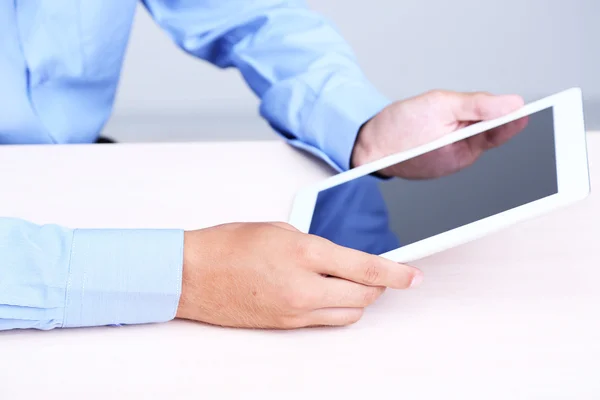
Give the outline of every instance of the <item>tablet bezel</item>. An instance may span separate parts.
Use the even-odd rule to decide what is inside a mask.
[[[295,198],[290,217],[288,222],[302,232],[308,233],[318,193],[323,190],[375,172],[387,167],[526,116],[547,108],[553,107],[557,172],[558,190],[556,194],[538,200],[433,236],[380,255],[396,262],[409,262],[471,241],[526,219],[535,217],[555,209],[583,199],[589,194],[590,190],[585,126],[584,121],[582,94],[580,88],[572,88],[528,104],[516,111],[503,117],[492,120],[480,122],[456,131],[430,143],[399,153],[388,156],[376,161],[333,176],[300,191]]]

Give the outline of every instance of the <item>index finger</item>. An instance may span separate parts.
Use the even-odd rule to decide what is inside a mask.
[[[321,260],[314,265],[315,272],[332,276],[348,280],[365,285],[372,286],[379,286],[399,289],[403,289],[416,286],[422,281],[423,275],[421,271],[414,267],[394,262],[379,256],[373,255],[336,245],[332,245],[326,254],[331,256]]]
[[[493,148],[502,145],[525,129],[527,127],[529,119],[527,116],[521,118],[499,126],[487,132],[484,136],[485,142],[484,144],[485,150]]]
[[[515,95],[494,95],[487,93],[469,93],[445,92],[447,104],[458,121],[477,121],[494,119],[510,113],[522,107],[524,102],[521,96]]]

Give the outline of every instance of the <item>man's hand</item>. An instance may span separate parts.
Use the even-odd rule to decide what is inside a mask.
[[[183,284],[177,317],[230,327],[273,328],[289,329],[310,326],[331,326],[352,324],[360,319],[365,308],[374,302],[386,288],[404,289],[419,284],[423,274],[415,268],[390,261],[380,257],[341,247],[319,237],[301,233],[289,225],[282,223],[242,223],[222,225],[197,231],[185,232]]]
[[[462,93],[443,91],[432,91],[419,96],[392,104],[364,125],[359,134],[353,151],[351,163],[353,168],[383,157],[425,144],[454,131],[480,121],[497,118],[523,107],[523,98],[514,95],[496,96],[485,93]],[[527,119],[523,118],[483,134],[477,135],[380,171],[383,175],[403,177],[409,179],[422,179],[433,178],[450,174],[472,164],[485,151],[507,141],[526,126]]]

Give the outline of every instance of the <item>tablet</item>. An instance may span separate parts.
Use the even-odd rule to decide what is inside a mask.
[[[429,143],[338,174],[300,191],[294,201],[289,223],[301,231],[320,236],[340,245],[384,257],[399,262],[409,262],[473,240],[526,219],[534,217],[585,198],[590,193],[586,142],[581,89],[573,88],[528,104],[517,111],[498,119],[476,123]],[[413,168],[431,152],[452,145],[459,145],[459,141],[478,140],[476,136],[513,129],[510,138],[501,144],[486,151],[468,166],[435,179],[404,177],[382,178],[378,171],[385,170],[403,171],[407,165]]]

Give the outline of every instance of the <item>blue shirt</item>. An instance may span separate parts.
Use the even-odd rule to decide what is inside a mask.
[[[290,143],[320,157],[339,171],[348,169],[351,151],[360,126],[390,102],[370,85],[358,66],[351,50],[332,25],[321,16],[308,10],[302,0],[144,0],[143,4],[157,22],[185,52],[222,68],[235,67],[240,71],[250,87],[261,100],[260,113],[280,135]],[[179,230],[82,230],[52,225],[40,226],[23,220],[0,217],[0,329],[73,327],[161,322],[174,318],[181,290],[183,232]],[[0,1],[0,144],[90,143],[96,140],[111,112],[137,0],[100,0],[77,3],[37,0]]]
[[[385,184],[389,180],[382,180],[372,175],[367,175],[339,185],[320,191],[315,202],[312,219],[308,233],[323,237],[339,245],[371,254],[380,255],[401,247],[401,239],[391,227],[387,204],[380,188],[381,183]]]

